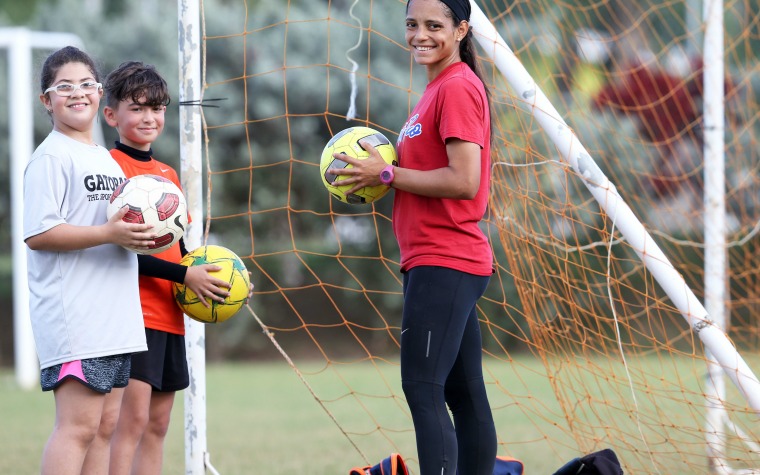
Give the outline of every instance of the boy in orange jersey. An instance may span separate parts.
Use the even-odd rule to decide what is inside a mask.
[[[183,283],[199,296],[223,302],[228,293],[229,283],[211,276],[210,272],[220,270],[219,266],[207,265],[187,267],[179,264],[181,257],[187,253],[182,239],[169,249],[152,255],[139,255],[139,286],[148,351],[132,355],[130,379],[123,398],[120,415],[111,443],[110,474],[161,474],[163,458],[163,444],[167,432],[175,394],[189,385],[188,367],[185,353],[184,316],[174,300],[172,282]],[[153,66],[131,61],[122,64],[105,79],[106,106],[104,110],[105,121],[119,132],[119,139],[111,153],[128,178],[142,174],[158,175],[169,179],[179,187],[181,183],[173,167],[153,159],[151,145],[163,131],[165,110],[170,100],[167,84]]]

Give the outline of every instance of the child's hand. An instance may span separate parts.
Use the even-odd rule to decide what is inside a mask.
[[[129,208],[125,206],[113,215],[105,225],[104,224],[110,242],[126,248],[146,251],[153,245],[156,234],[151,231],[154,225],[148,224],[144,224],[130,223],[122,221]]]
[[[229,283],[213,276],[211,272],[222,270],[222,267],[210,264],[189,266],[185,275],[184,285],[200,297],[201,303],[207,308],[211,306],[206,299],[210,299],[218,302],[223,303],[230,294],[227,289],[231,288]]]

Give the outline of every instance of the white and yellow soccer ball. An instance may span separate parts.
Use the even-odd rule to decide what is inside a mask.
[[[153,254],[166,250],[176,243],[183,236],[188,224],[186,200],[181,190],[171,181],[161,176],[146,174],[129,178],[116,188],[112,194],[107,209],[107,218],[109,219],[124,206],[128,206],[128,211],[122,220],[126,222],[154,225],[150,231],[156,233],[154,244],[147,250],[128,248],[129,250],[142,254]]]
[[[209,264],[217,265],[223,269],[210,273],[215,277],[230,283],[229,295],[223,303],[206,299],[210,306],[205,308],[199,296],[182,284],[173,283],[174,296],[177,303],[184,313],[194,320],[205,323],[218,323],[226,321],[237,313],[247,301],[250,290],[250,276],[241,258],[232,251],[224,247],[216,245],[208,245],[200,247],[185,255],[179,263],[186,266]]]
[[[364,139],[376,148],[386,163],[397,166],[398,162],[396,151],[393,145],[383,134],[376,130],[368,127],[357,126],[345,129],[334,135],[328,142],[322,152],[320,164],[320,173],[323,184],[336,199],[349,204],[364,204],[373,202],[385,196],[391,188],[385,184],[372,187],[365,187],[349,195],[345,194],[353,185],[339,185],[344,176],[326,173],[329,168],[349,168],[353,166],[333,156],[334,153],[341,153],[359,159],[367,158],[369,154],[358,142]]]

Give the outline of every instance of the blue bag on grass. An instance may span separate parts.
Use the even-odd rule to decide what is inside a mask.
[[[523,475],[524,467],[522,462],[514,458],[508,457],[497,456],[493,472],[493,475]]]

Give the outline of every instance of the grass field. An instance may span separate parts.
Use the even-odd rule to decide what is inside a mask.
[[[223,475],[283,474],[346,475],[351,467],[364,464],[363,458],[310,393],[295,373],[284,361],[258,364],[208,364],[207,369],[207,436],[212,465]],[[489,392],[500,439],[499,454],[516,456],[525,463],[526,475],[549,475],[570,459],[581,454],[575,451],[576,444],[563,428],[565,422],[541,362],[526,354],[511,364],[493,361],[486,363],[488,375],[510,390],[508,395],[489,384]],[[17,388],[11,369],[0,369],[0,474],[24,475],[38,473],[40,455],[51,428],[54,416],[53,395],[36,390],[25,392]],[[335,402],[327,402],[334,394],[346,394],[343,388],[339,392],[313,375],[307,379],[347,432],[354,426],[366,427],[368,412],[389,433],[401,452],[410,461],[410,469],[417,474],[413,431],[393,432],[396,427],[410,427],[407,414],[380,397],[377,406],[364,411],[352,406],[353,398],[337,397]],[[167,442],[164,475],[184,475],[183,396],[178,394]],[[355,390],[372,395],[381,393],[377,372],[360,364],[340,367],[340,377],[348,381]],[[374,434],[352,435],[369,460],[379,461],[391,453],[381,430]],[[397,365],[389,364],[383,374],[396,394],[401,394]],[[684,409],[676,400],[659,402],[659,409],[670,415]],[[676,462],[667,472],[672,474],[691,473],[685,464]],[[539,413],[522,410],[519,405],[526,403],[543,408]],[[633,463],[631,454],[617,453]],[[301,371],[308,373],[311,367],[299,365]],[[691,447],[698,455],[705,447]],[[687,424],[700,423],[698,417],[690,422],[684,418]],[[667,437],[680,437],[675,429]],[[370,397],[363,404],[374,404]],[[608,445],[601,439],[600,448]],[[680,367],[685,371],[688,360]],[[641,473],[650,473],[642,467]]]
[[[347,473],[357,458],[355,450],[309,394],[290,368],[282,362],[257,365],[209,365],[207,376],[208,445],[212,464],[223,475],[263,473],[272,474],[308,474]],[[54,408],[52,394],[35,390],[27,392],[18,390],[11,371],[4,369],[0,373],[0,474],[38,474],[40,454],[52,427]],[[183,396],[178,393],[167,443],[164,474],[177,475],[184,473]]]
[[[364,464],[361,456],[310,394],[288,364],[276,361],[262,364],[208,364],[207,369],[207,416],[208,444],[212,465],[223,475],[280,474],[347,475],[351,467]],[[37,474],[41,451],[50,432],[54,416],[53,396],[36,389],[28,392],[17,388],[11,369],[0,369],[0,474]],[[179,475],[184,473],[183,398],[180,393],[176,400],[171,427],[167,440],[164,475]],[[565,461],[546,458],[541,450],[536,450],[535,461],[524,460],[535,468],[546,468],[532,473],[551,473]],[[501,424],[510,424],[515,431],[536,431],[529,420],[509,419]],[[355,380],[364,372],[367,378],[375,378],[374,373],[356,368],[341,368],[342,374],[353,373],[349,377]],[[413,433],[396,435],[414,458]],[[390,366],[388,377],[389,382],[398,383],[397,368]],[[388,414],[388,420],[398,419],[400,411],[396,410]],[[367,453],[368,457],[376,456],[378,461],[388,455],[384,453],[379,454]],[[540,383],[536,381],[536,390],[541,391]],[[370,387],[375,383],[368,380],[366,386]]]

